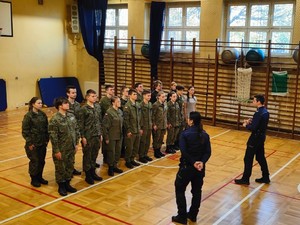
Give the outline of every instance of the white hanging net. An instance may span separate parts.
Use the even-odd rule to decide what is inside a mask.
[[[252,68],[238,68],[236,73],[235,76],[235,93],[237,101],[242,102],[248,102],[248,101],[250,98],[251,78],[252,74]]]

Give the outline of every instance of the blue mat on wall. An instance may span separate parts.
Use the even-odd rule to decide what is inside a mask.
[[[76,77],[57,77],[53,78],[43,78],[39,79],[38,84],[40,91],[41,96],[43,103],[44,104],[48,106],[48,107],[53,106],[53,102],[55,98],[63,96],[66,96],[66,88],[68,85],[72,85],[76,87],[77,91],[77,96],[76,101],[80,102],[80,104],[83,100],[83,97],[78,80]]]
[[[5,80],[1,79],[0,80],[0,111],[5,111],[7,107],[7,99],[6,88],[6,84]]]

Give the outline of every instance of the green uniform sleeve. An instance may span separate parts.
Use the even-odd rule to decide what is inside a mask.
[[[30,146],[31,144],[32,146],[33,142],[31,132],[31,119],[29,115],[27,113],[24,117],[24,118],[22,122],[22,135],[23,137],[26,141],[26,145]]]
[[[52,146],[52,150],[55,154],[56,153],[60,152],[59,148],[58,131],[59,133],[57,121],[55,119],[51,119],[49,125],[49,130],[48,128],[49,132],[50,139]]]
[[[110,128],[112,123],[111,122],[111,116],[110,118],[109,114],[106,113],[104,116],[103,123],[103,137],[105,141],[108,140],[109,140],[109,128]]]

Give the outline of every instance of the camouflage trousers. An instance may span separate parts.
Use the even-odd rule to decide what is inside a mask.
[[[143,130],[143,135],[141,137],[140,142],[139,153],[139,157],[141,158],[145,157],[148,153],[149,148],[150,146],[151,134],[152,130],[150,129],[145,129],[147,130]]]
[[[29,150],[28,146],[25,145],[25,149],[27,156],[29,159],[29,169],[28,171],[31,176],[36,176],[43,173],[43,171],[45,163],[46,152],[47,150],[46,145],[38,146],[36,146],[33,150]]]
[[[62,159],[60,160],[57,159],[53,152],[53,159],[55,167],[55,174],[56,182],[59,183],[64,182],[68,180],[71,180],[73,171],[74,169],[74,165],[75,149],[71,149],[67,150],[63,149],[65,150],[61,150]]]
[[[159,129],[155,131],[153,129],[153,148],[156,149],[160,149],[163,143],[164,136],[166,132],[166,129]]]
[[[174,145],[175,142],[177,138],[179,131],[180,127],[172,127],[168,129],[167,138],[167,145]]]
[[[140,135],[139,133],[137,134],[131,134],[133,135],[129,138],[130,137],[126,137],[125,142],[126,146],[125,153],[125,160],[126,162],[130,162],[134,160],[134,159],[138,153],[140,141]]]
[[[87,140],[87,144],[86,146],[82,148],[83,154],[83,169],[84,171],[88,171],[91,169],[96,167],[96,160],[99,152],[100,146],[100,138],[99,136],[95,136],[88,139]]]
[[[120,158],[121,152],[122,139],[120,140],[109,140],[109,144],[107,146],[107,162],[109,166],[113,166],[116,167]]]

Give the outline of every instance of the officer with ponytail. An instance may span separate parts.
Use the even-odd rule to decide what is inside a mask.
[[[196,222],[200,206],[202,189],[203,183],[203,179],[205,175],[205,165],[211,155],[211,147],[209,135],[204,131],[201,121],[201,116],[199,112],[190,112],[188,119],[188,123],[189,127],[187,130],[183,131],[180,137],[179,144],[181,152],[180,164],[179,165],[179,170],[176,177],[175,184],[176,200],[178,212],[178,215],[172,217],[172,221],[183,224],[187,224],[187,219],[191,220],[192,222]],[[191,205],[187,213],[187,205],[186,201],[185,192],[187,185],[191,182],[192,189],[192,198]]]

